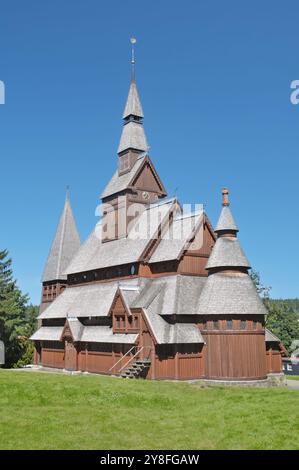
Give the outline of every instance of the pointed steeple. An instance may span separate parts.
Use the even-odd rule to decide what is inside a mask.
[[[231,212],[229,208],[228,191],[225,187],[222,191],[222,210],[215,231],[217,233],[218,237],[215,244],[206,266],[206,270],[217,269],[233,269],[240,268],[246,270],[250,268],[250,264],[241,247],[237,237],[238,229]]]
[[[132,48],[132,76],[128,95],[123,115],[124,120],[123,125],[124,125],[118,149],[118,154],[131,151],[143,152],[148,150],[148,145],[143,126],[143,118],[144,116],[141,103],[139,96],[135,79],[135,62],[134,45],[136,42],[136,38],[131,38]]]
[[[129,118],[131,116],[142,118],[144,117],[141,103],[138,92],[137,87],[135,80],[132,79],[130,86],[126,104],[125,107],[123,115],[123,119]]]
[[[229,207],[230,204],[228,196],[229,192],[227,188],[223,188],[222,191],[222,208],[221,212],[215,231],[216,233],[224,231],[231,232],[237,232],[238,228],[235,222]]]
[[[73,257],[80,247],[80,239],[70,202],[69,191],[67,188],[67,192],[64,207],[59,222],[54,239],[52,243],[45,267],[42,279],[43,282],[58,280],[66,280],[65,270]]]

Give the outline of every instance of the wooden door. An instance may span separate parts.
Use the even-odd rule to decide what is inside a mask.
[[[65,369],[70,370],[77,370],[77,351],[73,343],[68,341],[66,341],[65,350]]]

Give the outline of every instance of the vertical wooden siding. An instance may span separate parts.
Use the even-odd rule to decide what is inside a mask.
[[[205,334],[205,339],[207,343],[206,354],[206,377],[212,379],[239,379],[243,380],[256,379],[260,379],[266,377],[266,361],[265,338],[263,333],[250,334],[233,332],[235,333],[229,334],[222,333],[216,334]]]
[[[53,349],[49,349],[43,348],[42,351],[42,355],[41,362],[43,366],[47,367],[60,368],[64,368],[64,360],[65,354],[64,350],[57,349],[57,350]]]

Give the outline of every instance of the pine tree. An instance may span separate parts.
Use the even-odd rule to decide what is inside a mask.
[[[19,359],[23,352],[22,344],[19,338],[24,334],[24,330],[26,323],[26,306],[28,299],[27,295],[22,294],[13,277],[12,266],[12,262],[8,255],[8,250],[0,251],[0,339],[4,341],[5,347],[5,367],[12,367]]]

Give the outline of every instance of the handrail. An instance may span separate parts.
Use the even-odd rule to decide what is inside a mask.
[[[126,351],[128,352],[126,353],[111,367],[108,372],[112,371],[117,364],[122,361],[122,359],[128,355],[136,346],[133,346],[130,350]]]
[[[134,356],[132,356],[129,360],[119,371],[119,374],[134,358],[144,349],[144,345],[141,349],[137,350],[137,351]]]

